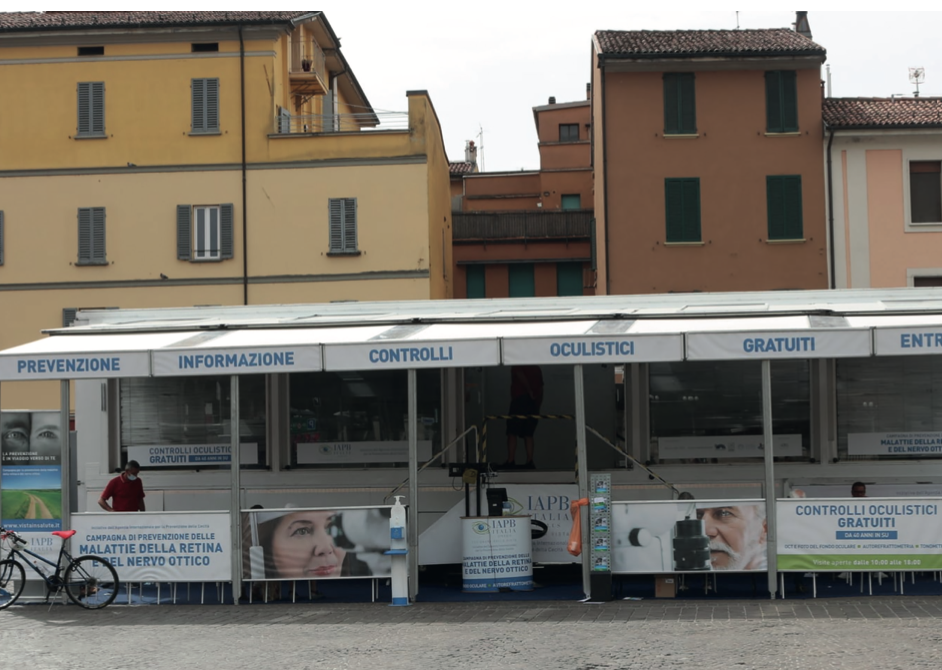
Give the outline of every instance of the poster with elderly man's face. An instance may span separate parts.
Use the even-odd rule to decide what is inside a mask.
[[[767,570],[767,528],[764,502],[755,500],[718,501],[678,500],[668,501],[619,502],[612,505],[612,568],[614,573],[642,573],[719,571],[742,572]]]

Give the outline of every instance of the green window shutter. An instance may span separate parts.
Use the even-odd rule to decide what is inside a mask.
[[[531,297],[535,296],[535,289],[534,266],[532,263],[517,263],[508,265],[509,291],[509,297]]]
[[[784,132],[797,132],[799,128],[798,122],[797,101],[797,92],[796,71],[783,71],[780,73],[781,89],[782,113],[782,127]]]
[[[220,259],[231,259],[234,255],[234,208],[233,204],[224,204],[220,206]]]
[[[701,242],[700,217],[700,197],[699,178],[691,178],[677,179],[667,178],[665,182],[666,230],[666,242]]]
[[[789,176],[767,176],[768,237],[770,240],[803,239],[803,223],[801,177],[796,175]]]
[[[693,73],[668,73],[663,76],[664,94],[664,114],[665,134],[696,134],[695,77]]]
[[[486,297],[486,284],[485,277],[486,265],[468,265],[466,268],[466,290],[467,298],[472,299],[480,299]]]
[[[583,295],[583,266],[581,262],[563,262],[556,265],[557,275],[557,296],[579,296]]]
[[[329,199],[329,251],[338,253],[343,251],[343,199]]]
[[[0,210],[0,266],[4,265],[4,212]]]
[[[765,73],[766,93],[767,132],[781,132],[783,126],[782,122],[781,107],[781,92],[780,77],[781,73],[778,71],[768,71]]]
[[[796,71],[768,71],[765,73],[766,91],[767,132],[798,132],[797,94]]]
[[[191,260],[192,234],[191,229],[192,207],[189,205],[178,205],[176,212],[177,246],[177,258],[180,260]]]
[[[343,198],[343,251],[349,252],[353,252],[357,250],[357,202],[356,198]]]

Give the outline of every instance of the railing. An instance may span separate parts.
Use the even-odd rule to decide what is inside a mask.
[[[322,79],[325,78],[326,70],[326,64],[324,52],[321,49],[312,39],[307,41],[293,41],[291,47],[290,73],[312,72],[320,75]]]
[[[325,115],[292,115],[283,108],[280,114],[274,118],[274,133],[279,135],[341,132],[351,132],[375,130],[409,130],[409,117],[408,112],[383,112]],[[380,125],[375,125],[378,118]]]
[[[473,212],[453,213],[453,240],[503,239],[590,238],[594,214],[594,210],[570,210],[565,211]]]

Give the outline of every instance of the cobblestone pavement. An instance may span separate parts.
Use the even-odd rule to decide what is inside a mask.
[[[942,598],[863,597],[851,599],[698,602],[653,600],[587,604],[572,602],[480,603],[434,603],[395,608],[382,604],[292,604],[201,606],[182,605],[140,606],[113,605],[102,611],[85,611],[72,606],[15,606],[0,613],[0,647],[3,667],[47,670],[95,668],[207,669],[406,668],[521,668],[585,670],[616,668],[670,669],[675,668],[878,668],[883,669],[938,668],[942,663]]]

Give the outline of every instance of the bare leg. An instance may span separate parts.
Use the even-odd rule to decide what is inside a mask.
[[[523,438],[525,445],[527,457],[527,463],[533,463],[534,459],[534,438],[531,436]]]
[[[507,463],[515,464],[517,441],[517,436],[513,434],[507,435]]]

